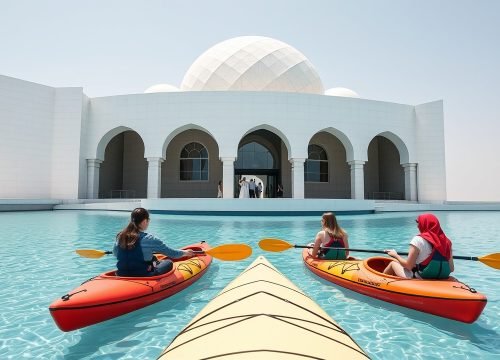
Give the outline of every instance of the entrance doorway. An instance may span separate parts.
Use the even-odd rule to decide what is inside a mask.
[[[248,182],[252,179],[256,182],[256,186],[257,185],[262,182],[262,192],[260,195],[261,198],[276,198],[276,193],[277,185],[279,182],[279,169],[235,169],[234,183],[234,187],[235,191],[234,197],[238,199],[240,190],[239,182],[244,176]]]
[[[268,198],[272,198],[276,197],[277,184],[281,181],[280,161],[281,157],[281,140],[275,135],[265,130],[259,130],[249,134],[242,139],[238,151],[238,156],[234,166],[234,188],[235,190],[234,197],[238,199],[240,191],[239,181],[245,176],[247,182],[253,179],[257,184],[262,183],[262,192],[260,197]]]

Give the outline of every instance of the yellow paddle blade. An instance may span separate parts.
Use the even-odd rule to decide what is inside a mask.
[[[214,257],[221,260],[231,261],[235,261],[244,259],[248,257],[252,254],[252,249],[249,245],[245,244],[224,244],[226,245],[221,245],[211,249],[205,251],[205,253]]]
[[[100,250],[88,249],[77,249],[76,252],[79,255],[83,257],[90,258],[100,258],[110,252],[108,252]]]
[[[478,262],[479,261],[491,267],[496,269],[500,269],[500,253],[496,253],[487,255],[478,258]]]
[[[267,238],[259,241],[259,247],[264,250],[267,251],[276,252],[280,252],[294,247],[295,246],[285,241],[280,239]]]

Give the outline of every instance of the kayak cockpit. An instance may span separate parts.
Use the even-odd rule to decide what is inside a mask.
[[[374,273],[383,273],[384,270],[387,266],[394,259],[383,257],[370,257],[372,258],[368,258],[363,261],[365,267],[369,270]],[[388,276],[385,273],[384,276]]]

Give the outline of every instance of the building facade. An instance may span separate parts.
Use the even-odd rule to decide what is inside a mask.
[[[362,199],[396,199],[427,202],[446,201],[443,102],[439,101],[414,106],[359,98],[353,91],[340,88],[325,90],[319,76],[305,56],[289,45],[273,39],[261,37],[240,37],[217,44],[199,57],[187,72],[180,87],[164,84],[147,89],[145,93],[91,98],[87,97],[81,88],[55,88],[0,75],[1,166],[0,177],[0,198],[90,199],[95,198],[199,198],[217,197],[217,184],[222,181],[224,198],[238,197],[238,181],[242,176],[263,183],[263,197],[276,197],[278,184],[284,188],[283,196],[291,198]]]

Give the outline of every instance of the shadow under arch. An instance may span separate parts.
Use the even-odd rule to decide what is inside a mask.
[[[99,185],[98,194],[99,198],[145,198],[147,195],[147,181],[148,163],[144,157],[145,151],[145,145],[143,139],[139,133],[132,129],[127,127],[117,127],[106,133],[101,139],[98,146],[98,152],[102,152],[102,161],[99,171]]]
[[[161,154],[166,154],[168,146],[173,139],[180,134],[188,130],[198,130],[207,134],[214,140],[217,145],[218,143],[217,138],[213,135],[214,134],[204,127],[191,123],[178,127],[171,132],[170,132],[165,139],[162,146]]]
[[[392,132],[382,132],[373,137],[366,148],[367,157],[367,161],[364,165],[364,186],[366,199],[383,200],[404,200],[407,192],[405,178],[405,173],[402,164],[407,163],[409,158],[409,153],[408,148],[401,138]]]
[[[285,146],[288,154],[289,158],[292,157],[292,149],[289,141],[287,137],[282,131],[275,127],[267,124],[260,124],[249,129],[240,137],[239,142],[240,143],[246,136],[259,130],[266,130],[278,136]]]
[[[118,126],[110,130],[103,135],[97,145],[96,149],[95,158],[99,160],[104,161],[104,156],[106,147],[113,138],[121,133],[128,131],[132,131],[138,134],[141,139],[144,143],[143,139],[139,132],[129,127],[122,126]]]
[[[176,129],[169,134],[166,138],[163,145],[163,151],[160,156],[166,160],[162,163],[161,170],[161,198],[215,198],[217,195],[217,184],[222,178],[222,163],[220,160],[220,152],[219,145],[211,132],[203,127],[192,124],[187,124]]]
[[[312,135],[309,141],[307,151],[308,157],[305,162],[304,167],[305,176],[304,179],[304,186],[305,198],[349,199],[351,196],[351,171],[348,163],[349,157],[353,158],[353,147],[351,142],[343,132],[333,128],[327,128],[319,131]]]
[[[287,144],[288,140],[282,132],[271,126],[267,125],[260,125],[249,129],[239,141],[237,148],[238,150],[236,160],[234,164],[234,197],[245,197],[245,192],[241,190],[239,180],[245,177],[249,184],[249,195],[246,196],[254,197],[255,193],[252,189],[257,185],[261,189],[261,193],[260,197],[272,198],[277,197],[287,197],[290,192],[291,185],[291,168],[289,160],[290,156]],[[284,188],[285,192],[277,191]]]

